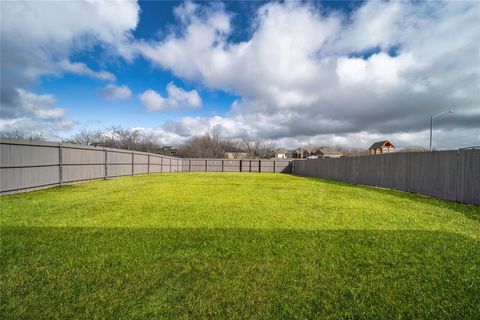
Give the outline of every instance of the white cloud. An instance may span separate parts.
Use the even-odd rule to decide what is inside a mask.
[[[59,64],[61,68],[64,72],[67,72],[79,75],[82,75],[101,80],[108,81],[115,81],[116,79],[115,75],[107,71],[95,71],[89,68],[86,64],[77,62],[73,63],[67,60],[62,60]]]
[[[150,111],[159,111],[165,108],[166,102],[165,104],[166,99],[161,96],[160,94],[150,88],[138,96],[142,104]]]
[[[19,96],[18,88],[26,88],[42,75],[64,73],[59,66],[65,60],[71,71],[111,82],[113,77],[104,71],[95,71],[80,62],[70,63],[70,54],[99,44],[130,59],[135,55],[141,55],[163,70],[167,69],[177,76],[209,88],[231,92],[239,97],[225,117],[187,118],[168,123],[159,130],[169,141],[180,140],[218,126],[229,136],[249,135],[289,145],[304,142],[368,145],[374,139],[392,138],[403,144],[424,144],[429,116],[452,107],[466,111],[444,119],[437,119],[438,141],[444,147],[478,143],[480,116],[478,53],[480,49],[479,4],[475,2],[389,2],[367,1],[349,13],[326,10],[301,2],[267,3],[258,9],[249,28],[251,34],[243,41],[235,41],[236,33],[233,17],[221,4],[198,4],[187,2],[177,7],[174,11],[180,25],[174,30],[167,29],[163,39],[133,39],[131,32],[138,24],[139,6],[134,2],[5,2],[1,4],[2,72],[2,120],[10,125],[25,123],[33,119],[39,123],[62,120],[62,109],[46,98],[38,99],[49,108],[26,108]],[[140,95],[140,100],[148,110],[175,110],[201,107],[202,101],[196,90],[186,91],[172,84],[167,85],[166,95],[150,89]]]
[[[166,87],[167,97],[163,97],[157,92],[151,89],[147,90],[140,95],[139,98],[142,104],[150,111],[157,111],[174,110],[198,108],[201,106],[202,102],[201,98],[196,90],[188,91],[178,87],[171,81]]]
[[[241,97],[233,106],[227,118],[252,135],[277,141],[315,138],[335,141],[330,137],[352,137],[358,140],[358,134],[369,139],[394,137],[407,144],[406,135],[421,140],[430,115],[451,107],[473,112],[469,117],[456,117],[438,126],[455,125],[458,132],[479,131],[480,113],[478,54],[480,47],[480,31],[478,24],[480,4],[472,2],[384,2],[368,1],[349,14],[319,9],[308,4],[293,2],[265,4],[259,8],[254,19],[252,35],[247,39],[239,42],[232,41],[231,33],[233,29],[231,15],[221,6],[201,6],[188,3],[181,5],[176,12],[182,25],[159,41],[136,41],[133,45],[135,51],[159,67],[168,69],[181,78],[199,82],[210,88],[231,92]],[[444,145],[459,146],[464,142],[453,139],[452,133],[452,140]],[[184,129],[181,120],[177,126],[169,124],[170,128]],[[467,135],[457,134],[468,141],[473,142]],[[204,119],[209,124],[214,119]]]
[[[126,54],[125,48],[131,39],[131,32],[138,24],[139,6],[135,1],[0,1],[1,26],[0,31],[1,45],[0,66],[1,88],[0,97],[2,130],[33,130],[37,131],[43,127],[42,133],[49,136],[55,135],[60,130],[68,130],[74,123],[65,119],[66,109],[53,106],[56,98],[51,95],[38,95],[29,91],[29,87],[43,75],[60,75],[65,72],[69,72],[107,81],[114,81],[116,76],[106,71],[94,71],[82,62],[71,63],[69,58],[72,54],[99,45],[106,50]]]
[[[13,131],[17,131],[32,134],[40,134],[46,137],[51,137],[60,131],[69,131],[75,126],[76,122],[65,119],[67,111],[65,108],[60,108],[56,106],[56,100],[54,96],[49,94],[44,94],[40,95],[22,89],[18,89],[15,104],[15,109],[10,111],[15,112],[8,117],[2,117],[0,124],[0,132]],[[2,111],[9,111],[2,109]]]
[[[56,73],[63,62],[67,68],[89,73],[85,65],[68,63],[68,56],[72,53],[99,44],[117,49],[125,45],[131,37],[130,32],[136,27],[138,20],[139,7],[136,2],[124,1],[68,1],[52,2],[20,1],[1,1],[1,8],[2,26],[1,30],[2,42],[2,84],[4,78],[8,79],[12,87],[19,87],[27,85],[42,75]]]
[[[121,86],[112,84],[107,84],[101,93],[104,98],[108,100],[121,100],[130,98],[132,96],[132,92],[129,87],[125,85]]]
[[[53,127],[55,130],[62,131],[69,131],[74,128],[73,127],[77,125],[77,123],[76,121],[68,120],[62,120],[62,121],[55,122]]]
[[[60,108],[55,107],[56,100],[54,96],[48,94],[40,95],[20,89],[18,89],[18,95],[19,99],[18,104],[26,113],[43,120],[50,120],[59,119],[63,117],[66,113],[66,109]]]
[[[397,87],[406,84],[401,82],[402,80],[400,72],[407,69],[414,64],[411,54],[403,54],[400,56],[394,58],[385,53],[371,55],[368,59],[356,58],[350,58],[342,57],[337,60],[337,65],[336,72],[338,76],[340,85],[352,85],[383,86]]]

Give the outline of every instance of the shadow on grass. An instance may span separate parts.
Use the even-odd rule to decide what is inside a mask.
[[[423,318],[434,319],[449,318],[474,319],[480,312],[480,242],[451,233],[412,231],[319,231],[228,229],[125,229],[8,227],[2,229],[1,248],[1,312],[3,319],[14,318],[126,318],[256,318],[260,319],[301,318]]]

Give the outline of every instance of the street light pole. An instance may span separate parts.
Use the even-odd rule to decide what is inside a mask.
[[[446,111],[444,111],[438,114],[434,115],[430,117],[430,145],[429,150],[432,151],[432,147],[433,133],[433,119],[444,114],[449,113],[454,113],[454,111],[450,110]]]

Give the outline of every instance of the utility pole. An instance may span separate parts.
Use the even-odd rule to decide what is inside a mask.
[[[450,110],[446,111],[444,111],[438,114],[434,115],[430,117],[430,143],[429,150],[432,151],[432,150],[433,144],[432,146],[433,138],[433,119],[444,114],[449,113],[454,113],[454,111]]]

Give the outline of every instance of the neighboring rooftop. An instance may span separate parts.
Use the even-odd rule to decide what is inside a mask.
[[[395,148],[395,146],[388,140],[382,140],[384,141],[379,141],[372,144],[372,146],[368,149],[374,149],[386,147],[391,147]]]

